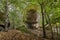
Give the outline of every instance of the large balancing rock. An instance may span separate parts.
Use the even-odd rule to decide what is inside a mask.
[[[26,20],[27,18],[26,22],[28,27],[32,29],[35,28],[36,28],[36,24],[38,23],[37,18],[38,18],[37,15],[37,11],[33,9],[31,9],[27,11],[27,16]]]
[[[36,10],[32,9],[31,9],[27,11],[27,21],[30,22],[36,22],[37,20],[37,14]]]

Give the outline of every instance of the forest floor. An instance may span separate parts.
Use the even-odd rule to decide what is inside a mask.
[[[17,30],[8,30],[8,32],[0,32],[0,40],[51,40],[53,39],[45,38],[41,37],[43,36],[42,30],[33,30],[27,29],[32,33],[27,33]],[[50,35],[49,32],[48,32],[47,36],[49,33],[49,36],[46,37],[50,37],[51,33]]]
[[[34,36],[33,34],[26,33],[18,30],[17,30],[8,30],[8,32],[0,32],[0,40],[49,40],[41,37]],[[37,31],[37,33],[38,33],[38,32]]]

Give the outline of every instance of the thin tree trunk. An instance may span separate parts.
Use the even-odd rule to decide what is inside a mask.
[[[8,29],[7,26],[8,28],[8,21],[9,23],[8,16],[8,0],[5,0],[5,18],[6,16],[5,23],[5,31],[9,30]]]
[[[39,6],[41,6],[41,10],[42,16],[42,20],[43,32],[43,37],[46,38],[46,34],[44,22],[44,12],[43,7],[44,9],[43,3]]]

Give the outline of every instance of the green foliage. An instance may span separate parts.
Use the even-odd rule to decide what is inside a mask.
[[[9,19],[11,23],[12,24],[15,26],[19,27],[21,24],[23,26],[26,14],[25,15],[26,8],[30,8],[29,7],[34,5],[27,6],[30,4],[34,4],[36,6],[37,4],[38,9],[35,10],[38,10],[40,17],[39,21],[41,26],[42,22],[41,11],[40,5],[43,1],[44,5],[44,9],[45,15],[49,15],[51,22],[52,23],[60,23],[60,0],[55,1],[53,0],[8,0],[8,8],[9,6],[8,10],[9,8],[8,13],[9,15]],[[1,0],[0,3],[0,11],[4,12],[4,4],[5,0]],[[23,30],[25,30],[25,27],[22,27]],[[1,17],[0,19],[1,21]],[[33,6],[33,8],[34,8],[34,7]],[[2,17],[2,19],[3,19],[3,18]],[[14,26],[12,26],[12,27],[13,27]]]

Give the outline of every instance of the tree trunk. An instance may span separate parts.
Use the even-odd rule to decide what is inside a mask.
[[[41,6],[41,10],[42,16],[42,20],[43,32],[43,37],[46,38],[46,34],[44,22],[44,12],[43,7],[44,9],[43,3],[39,6]]]
[[[9,23],[8,16],[8,0],[5,0],[5,18],[6,16],[5,23],[5,31],[9,30],[8,29],[7,26],[8,28],[8,21]]]

